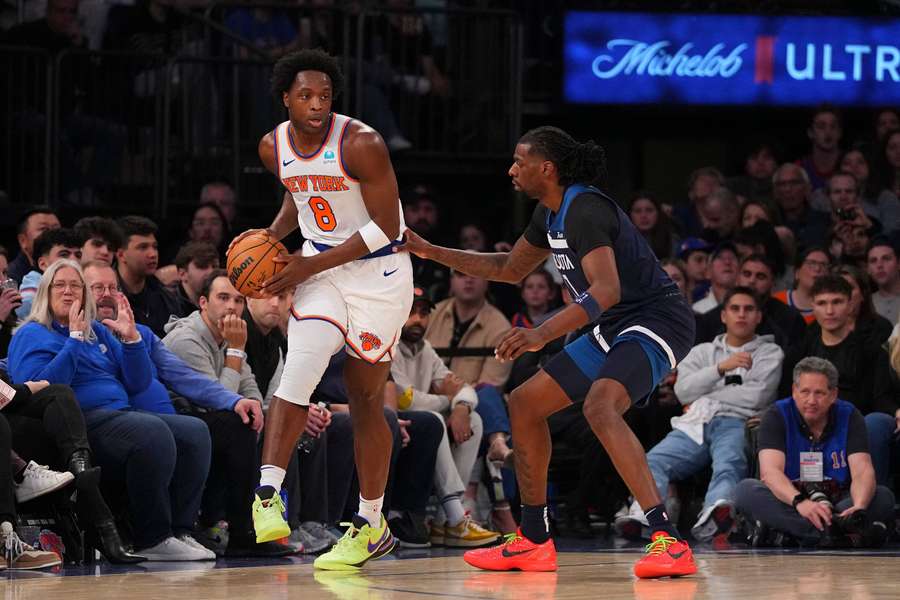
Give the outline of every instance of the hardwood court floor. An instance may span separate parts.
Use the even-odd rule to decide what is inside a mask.
[[[195,600],[207,598],[217,600],[364,600],[463,599],[540,600],[559,599],[714,600],[728,599],[779,600],[810,599],[875,600],[900,598],[900,564],[896,552],[876,555],[801,553],[702,553],[697,556],[700,572],[696,576],[674,580],[635,580],[630,570],[638,554],[626,551],[561,552],[558,573],[492,573],[475,571],[464,564],[458,555],[372,562],[361,574],[313,572],[310,562],[285,560],[280,565],[241,567],[183,564],[154,563],[122,573],[93,575],[91,568],[64,570],[68,575],[20,572],[8,579],[0,573],[0,600],[89,600],[110,598],[133,600]]]

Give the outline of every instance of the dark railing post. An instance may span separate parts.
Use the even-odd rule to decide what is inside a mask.
[[[58,96],[54,85],[55,61],[52,61],[50,55],[42,56],[45,66],[46,97],[45,112],[47,119],[44,135],[44,166],[46,175],[44,189],[44,204],[50,205],[52,199],[51,190],[54,177],[54,163],[52,155],[55,147],[53,143],[53,132],[52,128],[56,126],[52,115],[56,110],[55,106],[58,102]]]
[[[171,132],[171,80],[178,58],[173,56],[166,64],[166,76],[163,89],[162,102],[163,125],[161,135],[157,137],[161,144],[159,152],[155,154],[159,157],[160,187],[157,196],[159,204],[155,208],[155,212],[161,220],[167,218],[168,209],[169,179],[170,160],[169,156],[171,142],[170,138]]]

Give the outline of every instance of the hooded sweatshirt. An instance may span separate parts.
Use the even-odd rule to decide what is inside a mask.
[[[703,437],[703,425],[715,417],[731,417],[747,419],[761,412],[775,399],[780,378],[784,353],[771,335],[758,335],[741,347],[732,347],[725,344],[726,334],[720,334],[712,342],[695,345],[678,367],[678,376],[673,390],[681,403],[689,406],[685,415],[671,419],[673,428],[682,430],[700,444]],[[751,353],[752,365],[750,369],[739,368],[719,375],[717,365],[731,355],[739,352]],[[725,385],[725,378],[732,375],[741,376],[742,384]]]
[[[246,361],[243,361],[240,373],[225,367],[227,342],[217,343],[201,315],[199,310],[184,318],[170,320],[165,326],[166,335],[162,340],[165,345],[193,369],[218,382],[225,388],[243,397],[262,401],[262,397],[252,372]]]
[[[475,390],[466,384],[455,397],[451,399],[444,395],[430,393],[432,384],[441,383],[450,371],[428,341],[423,339],[414,345],[401,340],[397,345],[398,352],[395,353],[391,364],[391,375],[397,386],[404,391],[411,390],[411,399],[410,410],[428,410],[442,413],[446,413],[460,402],[468,403],[473,411],[479,401]]]

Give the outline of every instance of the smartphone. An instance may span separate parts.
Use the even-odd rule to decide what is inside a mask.
[[[8,278],[0,282],[0,289],[18,289],[18,284],[14,279]]]
[[[837,209],[836,214],[839,220],[847,221],[851,221],[855,219],[855,209],[851,208],[846,209]]]

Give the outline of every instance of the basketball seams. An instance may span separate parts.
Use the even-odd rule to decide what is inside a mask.
[[[266,238],[258,243],[241,250],[241,252],[235,255],[226,265],[226,269],[230,272],[233,266],[243,261],[248,255],[252,255],[253,251],[265,245],[269,246],[262,255],[254,259],[254,265],[245,273],[241,273],[238,279],[233,283],[239,291],[250,279],[258,266],[265,262],[273,250],[280,252],[283,247],[279,240],[272,241],[270,236],[266,235]],[[259,291],[253,288],[252,292]]]

